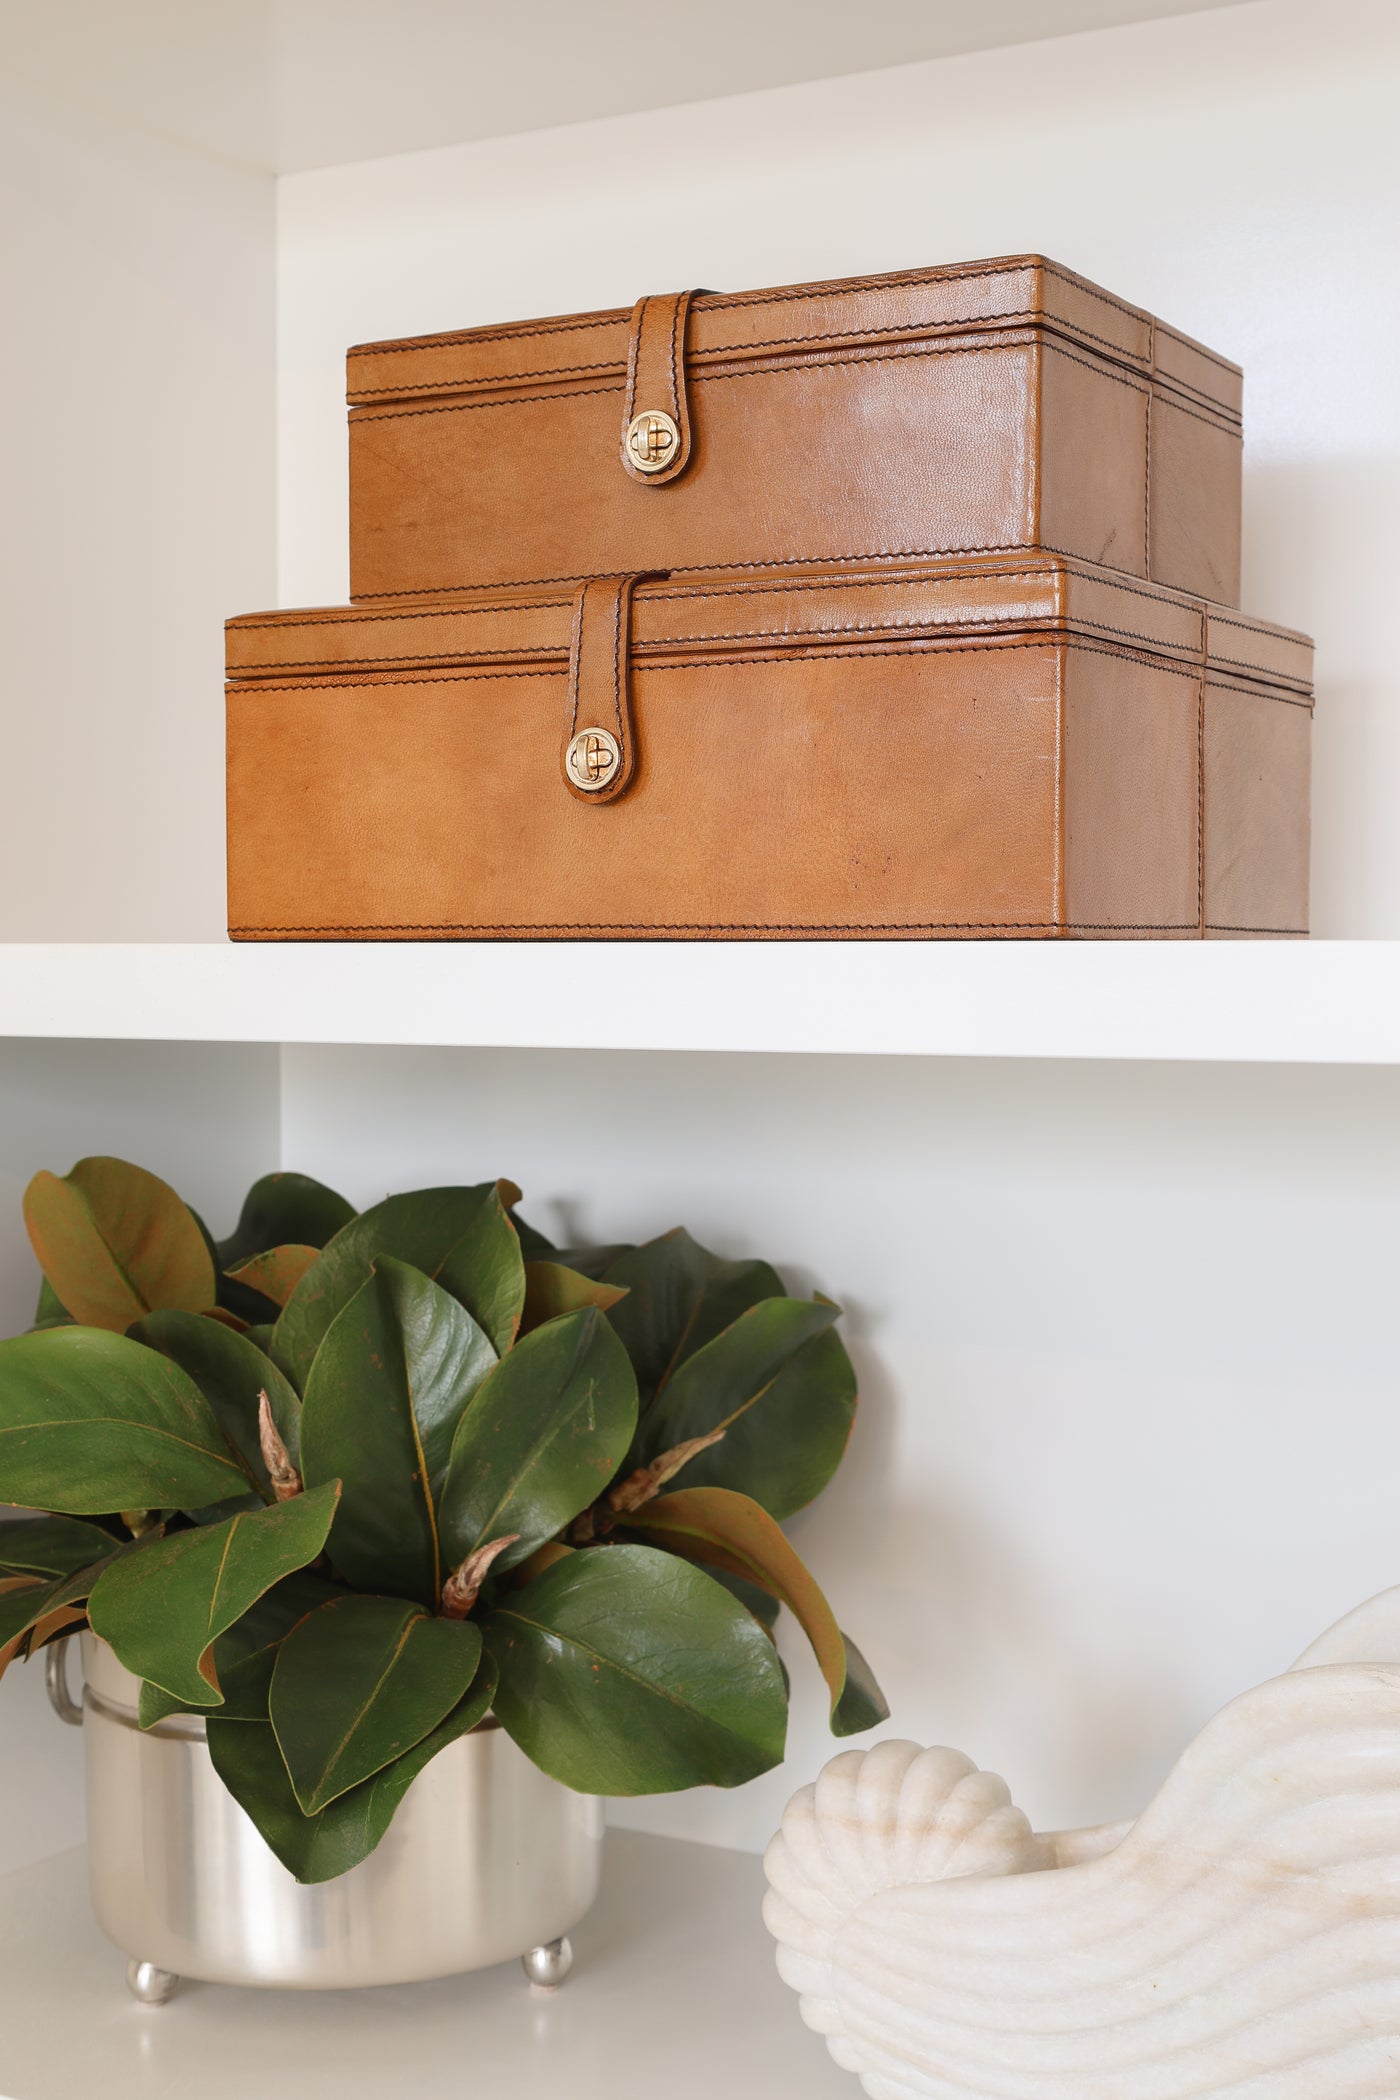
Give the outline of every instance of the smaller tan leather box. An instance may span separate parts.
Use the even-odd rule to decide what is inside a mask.
[[[575,580],[598,573],[808,566],[1041,547],[1233,605],[1239,598],[1242,380],[1238,366],[1046,258],[1024,257],[726,295],[708,292],[641,299],[635,307],[363,346],[350,350],[351,596],[357,600]]]
[[[577,590],[502,593],[455,602],[251,615],[228,625],[228,828],[230,932],[238,939],[1167,937],[1300,935],[1307,929],[1311,645],[1301,636],[1082,563],[1024,556],[797,578],[776,572],[687,580],[600,578]]]

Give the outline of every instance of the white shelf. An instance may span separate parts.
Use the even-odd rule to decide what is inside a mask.
[[[1400,1064],[1400,943],[985,943],[0,945],[0,1037],[415,1045],[1339,1064]]]
[[[573,1936],[576,1969],[554,1998],[532,1997],[517,1963],[434,1983],[344,1993],[252,1991],[188,1984],[164,2008],[140,2008],[124,1990],[125,1959],[99,1934],[88,1905],[84,1853],[74,1849],[0,1878],[0,2092],[9,2100],[152,2100],[156,2095],[197,2094],[208,2100],[372,2100],[412,2092],[436,2095],[499,2094],[514,2100],[640,2100],[662,2088],[670,2100],[849,2100],[855,2088],[800,2020],[796,1999],[776,1975],[773,1947],[761,1922],[762,1868],[758,1858],[670,1840],[611,1833],[600,1900]]]

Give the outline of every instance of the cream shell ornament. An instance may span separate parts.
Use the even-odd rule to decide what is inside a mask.
[[[892,1742],[842,1754],[792,1800],[768,1852],[765,1918],[778,1944],[778,1970],[799,1996],[802,2016],[874,2100],[1347,2100],[1400,2095],[1400,1588],[1363,1605],[1311,1647],[1291,1672],[1241,1696],[1206,1725],[1136,1822],[1036,1835],[1001,1781],[956,1752]]]

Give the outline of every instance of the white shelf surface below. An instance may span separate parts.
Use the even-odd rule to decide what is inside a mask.
[[[0,1037],[747,1052],[811,1052],[928,1056],[1400,1064],[1400,942],[281,944],[16,944],[0,946]]]
[[[208,2100],[382,2100],[389,2095],[501,2095],[516,2100],[641,2100],[662,2091],[672,2100],[850,2100],[855,2088],[801,2021],[795,1996],[780,1982],[760,1912],[764,1876],[757,1857],[617,1831],[609,1835],[602,1895],[574,1935],[575,1971],[551,1998],[532,1995],[516,1962],[465,1977],[346,1993],[254,1991],[189,1983],[162,2009],[138,2006],[124,1988],[125,1958],[103,1939],[89,1910],[84,1852],[72,1849],[0,1878],[0,2095],[10,2100],[150,2100],[153,2095],[198,2095]]]

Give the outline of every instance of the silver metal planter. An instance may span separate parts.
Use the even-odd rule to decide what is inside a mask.
[[[81,1639],[85,1685],[81,1709],[66,1690],[64,1642],[48,1650],[50,1698],[63,1718],[84,1724],[91,1895],[98,1924],[131,1959],[127,1981],[144,2002],[161,2003],[180,1977],[283,1988],[340,1988],[424,1980],[468,1971],[520,1956],[533,1985],[549,1990],[562,1982],[572,1960],[566,1936],[595,1900],[601,1863],[602,1805],[542,1775],[499,1726],[489,1722],[443,1750],[412,1783],[385,1838],[369,1858],[333,1882],[301,1886],[275,1857],[214,1772],[200,1719],[176,1716],[145,1732],[137,1727],[138,1684],[105,1645],[86,1632]]]

